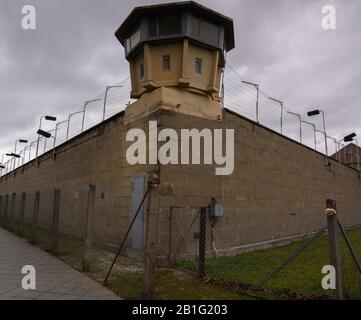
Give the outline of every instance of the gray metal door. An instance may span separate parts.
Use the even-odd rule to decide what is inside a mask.
[[[131,231],[131,242],[130,247],[134,249],[143,250],[144,240],[144,203],[135,221]],[[145,184],[146,186],[145,176],[133,176],[132,179],[132,199],[131,218],[132,220],[143,198],[145,191]]]

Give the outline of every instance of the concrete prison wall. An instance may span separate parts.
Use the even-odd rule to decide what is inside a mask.
[[[2,205],[1,212],[4,216],[5,196],[9,197],[8,203],[10,208],[12,194],[16,192],[15,211],[15,219],[19,216],[21,193],[26,192],[26,199],[25,222],[30,224],[32,221],[35,195],[36,190],[41,192],[40,199],[39,226],[49,230],[52,222],[52,208],[54,188],[61,188],[60,225],[60,232],[80,237],[84,236],[89,183],[96,186],[96,194],[94,224],[94,240],[110,246],[119,244],[126,231],[130,221],[131,189],[131,176],[140,173],[145,173],[152,170],[152,166],[129,166],[125,158],[126,142],[125,135],[129,128],[123,125],[123,114],[120,114],[89,130],[58,147],[56,151],[56,160],[52,160],[52,151],[48,152],[39,158],[39,165],[34,161],[27,163],[23,168],[19,168],[14,172],[2,177],[0,183],[0,196],[2,196]],[[142,123],[136,126],[142,127]]]
[[[325,156],[225,109],[222,121],[213,121],[164,110],[127,125],[122,124],[124,115],[120,114],[93,128],[57,148],[57,158],[53,161],[51,151],[41,157],[39,166],[33,161],[18,169],[15,175],[11,173],[1,179],[0,192],[3,214],[6,194],[10,205],[12,194],[16,193],[17,198],[15,212],[18,212],[21,193],[27,192],[25,216],[27,222],[31,223],[35,191],[41,191],[39,223],[43,227],[50,228],[52,213],[51,207],[53,188],[62,188],[62,199],[60,218],[60,231],[78,236],[84,235],[87,192],[89,183],[96,185],[96,196],[94,226],[94,237],[96,241],[111,245],[119,244],[130,222],[132,187],[132,177],[137,174],[146,174],[159,170],[160,184],[158,189],[159,209],[151,231],[155,233],[156,241],[155,248],[158,256],[167,257],[190,255],[196,254],[198,241],[193,235],[199,228],[197,207],[208,206],[213,198],[224,205],[224,216],[215,221],[208,217],[207,236],[207,249],[209,253],[216,250],[218,254],[235,254],[254,244],[266,245],[276,240],[289,240],[318,230],[326,224],[324,212],[326,198],[336,199],[340,217],[347,224],[361,223],[361,183],[357,171],[344,165],[340,167],[334,159],[330,168],[325,166]],[[147,132],[149,119],[158,120],[159,130],[164,128],[185,129],[235,129],[235,166],[233,174],[226,176],[215,176],[215,165],[129,165],[125,157],[128,144],[125,137],[129,128],[140,128]]]
[[[189,231],[185,243],[178,248],[188,228],[197,214],[193,207],[208,206],[213,198],[224,205],[224,215],[212,226],[214,220],[208,219],[207,234],[207,248],[209,252],[217,250],[218,254],[232,254],[252,248],[255,243],[262,247],[294,239],[321,229],[327,222],[324,214],[326,198],[337,199],[339,216],[345,224],[356,224],[361,222],[361,182],[357,171],[331,160],[331,168],[325,167],[325,156],[307,147],[256,124],[228,110],[224,110],[223,122],[211,121],[189,116],[164,112],[162,118],[162,128],[176,128],[179,136],[180,129],[192,128],[235,129],[235,166],[233,174],[228,176],[215,176],[215,165],[177,165],[161,167],[160,212],[163,230],[160,234],[159,244],[162,248],[161,253],[171,255],[196,254],[198,240],[193,238],[193,233],[199,230],[198,217]],[[168,216],[172,221],[172,238],[169,245],[169,228],[165,222]]]

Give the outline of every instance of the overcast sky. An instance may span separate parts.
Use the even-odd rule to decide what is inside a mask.
[[[42,114],[53,114],[62,117],[68,112],[79,110],[84,101],[97,95],[104,90],[105,85],[114,84],[128,77],[128,65],[124,57],[123,48],[114,36],[114,32],[134,6],[165,2],[169,1],[133,0],[70,0],[0,0],[0,154],[11,150],[16,138],[35,139],[35,129]],[[322,107],[326,113],[329,134],[338,137],[356,130],[361,137],[361,0],[324,1],[320,0],[199,0],[199,2],[234,19],[235,26],[236,48],[228,54],[228,62],[246,79],[260,84],[263,91],[285,101],[288,108],[303,114],[313,105]],[[321,8],[328,4],[335,5],[337,12],[337,30],[327,32],[321,28]],[[21,26],[21,7],[31,3],[37,10],[37,30],[24,30]]]

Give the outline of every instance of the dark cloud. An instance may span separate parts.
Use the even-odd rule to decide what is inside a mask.
[[[128,77],[128,65],[124,58],[123,49],[114,36],[114,32],[134,6],[168,1],[75,0],[58,0],[4,1],[0,5],[0,151],[7,151],[18,137],[34,137],[34,131],[40,116],[46,113],[61,115],[78,110],[86,99],[92,98],[102,92],[105,85],[116,83]],[[359,102],[361,98],[360,84],[361,52],[361,4],[360,0],[336,1],[306,0],[302,1],[286,0],[224,0],[198,1],[233,18],[235,22],[236,48],[228,54],[228,63],[246,79],[260,83],[262,90],[285,101],[288,108],[304,115],[308,107],[315,105],[322,107],[327,113],[329,133],[338,137],[356,128],[361,135]],[[337,10],[337,31],[324,31],[321,27],[321,7],[327,4],[334,4]],[[26,31],[21,28],[21,7],[27,4],[35,5],[37,12],[37,31]]]

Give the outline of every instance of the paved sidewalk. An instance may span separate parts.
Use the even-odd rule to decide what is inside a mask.
[[[67,265],[63,262],[36,247],[32,246],[22,239],[0,228],[0,300],[38,299],[43,300],[116,300],[121,299],[112,292],[98,283]],[[35,267],[36,271],[36,290],[23,290],[21,284],[23,277],[21,270],[24,265],[31,265]]]

